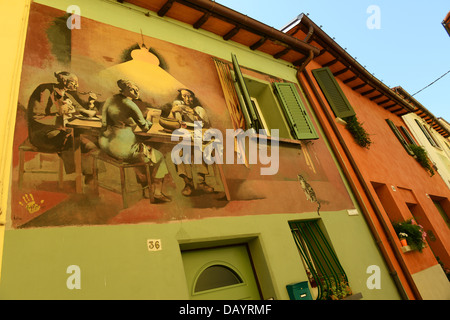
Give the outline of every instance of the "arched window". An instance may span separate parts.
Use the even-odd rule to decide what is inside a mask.
[[[235,271],[228,267],[223,265],[216,264],[206,268],[198,277],[195,284],[194,289],[195,293],[218,288],[230,286],[242,283],[244,282],[240,276]]]

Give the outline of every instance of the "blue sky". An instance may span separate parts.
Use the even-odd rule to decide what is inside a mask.
[[[309,17],[339,44],[363,66],[389,87],[401,86],[411,94],[415,94],[450,70],[450,38],[441,23],[450,9],[450,0],[409,0],[400,0],[383,1],[369,0],[215,0],[219,3],[277,29],[282,28],[301,13],[309,13]],[[450,73],[434,84],[413,96],[437,117],[441,117],[450,122]],[[370,6],[377,6],[379,10],[379,28],[369,28],[366,21],[373,22],[375,11],[368,11]]]

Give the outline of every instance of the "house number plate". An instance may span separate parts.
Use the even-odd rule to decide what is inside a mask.
[[[147,246],[149,251],[158,251],[162,250],[161,240],[159,239],[148,239],[147,242]]]

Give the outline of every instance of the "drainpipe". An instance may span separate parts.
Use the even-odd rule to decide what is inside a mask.
[[[387,235],[390,242],[395,243],[386,223],[382,217],[378,207],[375,202],[351,154],[346,145],[344,140],[340,134],[334,120],[328,112],[325,104],[321,98],[309,75],[306,70],[298,70],[297,74],[297,78],[310,103],[313,105],[313,101],[300,74],[303,74],[312,90],[314,95],[325,112],[327,119],[331,126],[333,131],[344,150],[345,154],[349,160],[352,168],[356,174],[359,182],[362,186],[366,195],[368,196],[370,203],[374,209],[383,228]],[[356,187],[352,181],[352,179],[344,163],[338,155],[337,158],[356,198],[371,232],[374,237],[377,244],[388,267],[390,273],[403,300],[410,300],[402,285],[398,275],[392,263],[389,258],[387,251],[375,227],[368,211]],[[397,248],[394,248],[394,253],[416,298],[422,298],[414,282],[405,265],[402,257]],[[329,141],[331,141],[331,134],[326,130],[324,130]],[[320,124],[325,128],[324,120],[320,117],[318,117]],[[334,144],[331,144],[334,152],[337,155],[339,154]]]
[[[309,26],[309,30],[307,35],[306,36],[304,40],[304,42],[308,43],[313,34],[314,30],[313,26]]]
[[[308,55],[297,69],[297,79],[299,74],[299,73],[303,71],[309,63],[315,56],[314,51],[312,50],[310,50],[309,55]],[[314,32],[314,28],[310,24],[308,33],[303,41],[306,43],[310,40]]]
[[[299,73],[303,71],[309,63],[315,56],[313,51],[311,50],[308,55],[297,69],[297,79],[299,74]]]

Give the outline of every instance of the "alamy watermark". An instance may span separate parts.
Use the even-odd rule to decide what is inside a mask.
[[[79,266],[77,265],[71,265],[67,267],[66,272],[66,273],[71,275],[67,278],[66,283],[67,288],[71,290],[76,289],[81,289],[81,270]]]
[[[71,14],[68,18],[66,22],[67,28],[71,29],[81,29],[81,10],[79,6],[75,5],[71,5],[67,8],[66,12],[70,14]]]
[[[379,6],[375,5],[371,5],[367,8],[366,13],[371,15],[367,18],[366,23],[367,28],[372,30],[375,29],[381,29],[381,10]]]
[[[245,131],[241,129],[236,130],[226,129],[226,133],[225,146],[222,132],[217,129],[208,129],[203,133],[202,121],[195,121],[193,132],[189,130],[181,128],[174,131],[171,137],[171,141],[180,141],[172,150],[171,157],[174,164],[199,164],[204,163],[208,165],[213,164],[235,164],[235,154],[237,153],[236,164],[244,164],[246,157],[246,139],[248,138],[249,151],[247,160],[249,164],[260,164],[268,166],[260,169],[261,175],[273,175],[277,173],[279,168],[279,129],[272,129],[270,138],[268,138],[265,130],[259,130],[258,136],[253,128]],[[269,156],[268,140],[270,140],[270,154]],[[224,160],[224,145],[226,153]]]
[[[368,274],[372,274],[367,278],[366,284],[367,288],[371,290],[376,289],[381,289],[381,271],[379,266],[375,265],[370,265],[366,270],[367,275]]]

